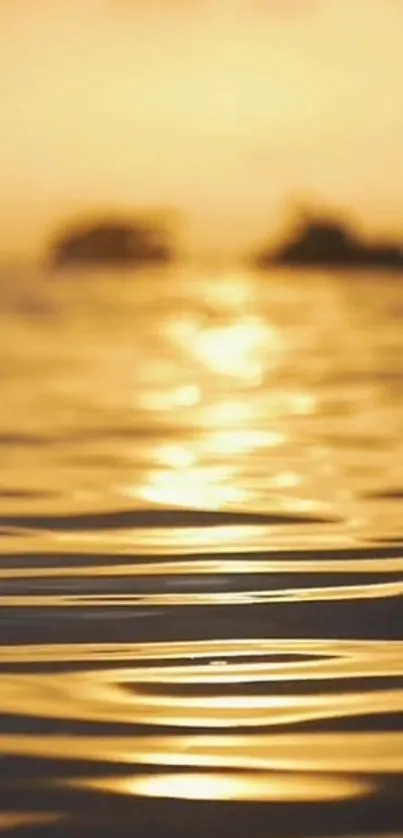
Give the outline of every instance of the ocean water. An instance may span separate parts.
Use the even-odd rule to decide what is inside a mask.
[[[260,838],[269,836],[400,835],[403,829],[403,282],[383,276],[249,274],[241,269],[218,271],[188,267],[152,274],[59,277],[4,275],[0,295],[0,832],[17,836],[224,836]]]

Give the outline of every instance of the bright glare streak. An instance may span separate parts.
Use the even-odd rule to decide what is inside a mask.
[[[183,446],[177,445],[166,445],[160,447],[157,451],[156,456],[156,460],[159,464],[177,469],[184,469],[188,468],[194,464],[196,459],[195,454],[191,451]]]
[[[285,471],[281,472],[274,478],[273,483],[277,488],[286,489],[291,488],[296,488],[302,484],[302,476],[294,472],[289,472]]]
[[[148,775],[128,778],[108,778],[97,780],[79,780],[72,784],[124,794],[161,798],[172,798],[194,800],[281,801],[314,801],[341,800],[361,796],[369,792],[370,784],[359,779],[340,776],[304,775],[290,772],[282,773],[261,771],[224,773],[210,770],[209,773],[200,773]]]
[[[188,507],[204,509],[217,509],[231,502],[241,502],[243,498],[243,493],[241,489],[232,484],[232,472],[228,469],[208,469],[196,468],[192,470],[164,471],[150,475],[148,483],[139,490],[135,491],[136,497],[139,493],[142,498],[150,502],[171,506]]]
[[[189,407],[199,404],[201,397],[201,393],[200,388],[196,385],[187,385],[182,387],[177,390],[174,397],[178,406]]]
[[[292,400],[292,404],[293,412],[298,415],[308,415],[314,413],[317,405],[317,400],[314,395],[307,393],[298,393],[293,396]]]
[[[247,429],[248,428],[231,431],[219,431],[210,435],[205,441],[204,447],[207,452],[215,454],[235,454],[246,453],[255,449],[270,447],[277,447],[283,444],[285,440],[284,435],[278,432]]]
[[[246,423],[254,419],[255,409],[254,405],[245,401],[237,401],[228,399],[227,401],[218,402],[207,409],[205,415],[205,420],[207,425],[215,425],[228,427],[235,423],[239,424]]]
[[[213,372],[238,378],[248,378],[262,376],[265,367],[272,365],[280,348],[278,336],[274,329],[270,329],[257,317],[238,322],[232,325],[207,329],[199,333],[194,339],[193,348],[195,355]],[[273,357],[268,358],[268,351],[273,352]]]

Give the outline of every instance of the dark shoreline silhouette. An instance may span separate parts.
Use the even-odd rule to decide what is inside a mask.
[[[166,232],[158,227],[142,222],[123,222],[111,220],[105,220],[73,227],[60,235],[51,247],[50,258],[51,265],[57,269],[80,268],[93,268],[98,266],[133,267],[152,264],[166,264],[174,260],[174,255]]]
[[[381,269],[391,271],[403,271],[403,247],[394,242],[383,242],[368,244],[360,239],[353,229],[336,218],[321,216],[305,215],[292,232],[276,249],[264,249],[255,256],[253,261],[258,268],[263,269],[281,265],[299,268],[310,267],[343,269],[348,270],[370,270]]]

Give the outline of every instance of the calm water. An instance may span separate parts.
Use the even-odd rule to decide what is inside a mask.
[[[9,835],[50,836],[251,836],[399,835],[403,827],[403,470],[403,282],[386,279],[275,276],[260,278],[236,271],[219,274],[186,270],[161,276],[109,277],[60,284],[45,277],[5,277],[1,294],[0,366],[1,388],[0,433],[0,830]]]

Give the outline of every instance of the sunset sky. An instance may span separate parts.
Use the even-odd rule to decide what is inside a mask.
[[[287,204],[307,198],[348,207],[372,230],[403,230],[403,0],[7,0],[0,3],[0,139],[1,251],[5,252],[34,252],[43,245],[44,237],[66,220],[93,210],[162,206],[182,209],[181,234],[193,249],[237,250],[278,228]]]

